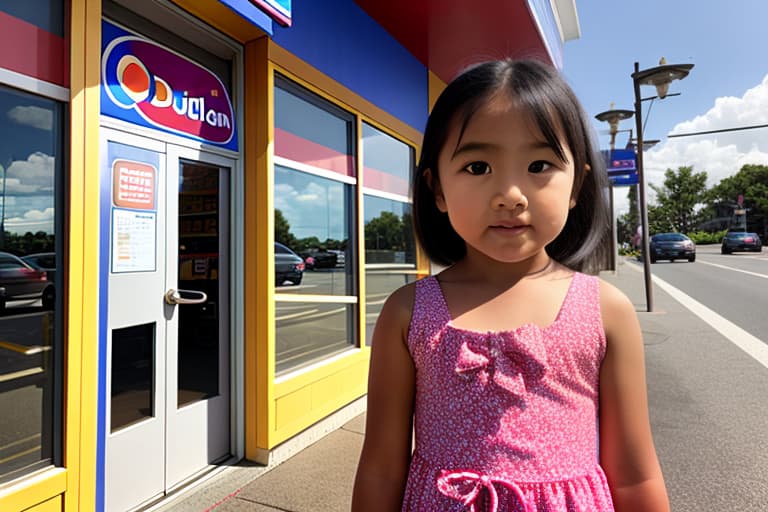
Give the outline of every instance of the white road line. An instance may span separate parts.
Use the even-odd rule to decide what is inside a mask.
[[[697,316],[703,320],[731,342],[765,367],[768,368],[768,345],[762,341],[694,299],[657,276],[652,274],[653,281],[662,289]],[[631,264],[626,264],[635,271],[642,272],[640,268]]]
[[[722,265],[709,262],[699,259],[698,262],[708,265],[729,270],[739,272],[758,277],[768,279],[768,275],[753,272]]]

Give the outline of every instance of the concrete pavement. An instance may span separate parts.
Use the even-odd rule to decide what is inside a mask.
[[[726,455],[739,460],[755,456],[728,444],[725,452],[719,451],[717,434],[712,432],[712,421],[723,429],[736,428],[730,423],[739,421],[733,411],[724,411],[722,416],[712,416],[716,404],[733,404],[727,388],[716,386],[735,372],[750,376],[752,385],[760,393],[754,398],[756,408],[768,391],[768,379],[764,368],[732,345],[719,333],[659,288],[654,286],[655,313],[646,313],[644,280],[641,265],[620,259],[617,272],[604,272],[601,277],[621,289],[635,305],[642,326],[646,351],[650,413],[658,452],[664,470],[673,510],[764,510],[760,506],[768,501],[768,485],[753,485],[762,468],[768,467],[768,449],[764,449],[754,474],[745,470],[743,489],[723,489],[722,474],[727,470],[712,461],[723,461]],[[243,511],[332,512],[349,510],[353,481],[364,433],[364,412],[281,463],[270,467],[256,466],[246,461],[218,471],[202,481],[153,508],[152,512],[234,512]],[[766,424],[753,427],[754,442],[768,448],[768,434],[759,432]],[[693,395],[697,386],[703,386],[716,402],[704,404],[706,400]],[[701,414],[709,414],[711,421],[702,421]]]

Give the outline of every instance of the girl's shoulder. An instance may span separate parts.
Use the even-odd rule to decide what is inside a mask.
[[[379,315],[377,322],[388,324],[407,335],[413,313],[416,296],[416,290],[419,280],[402,286],[391,293],[385,302]]]
[[[619,333],[638,322],[636,310],[634,305],[626,295],[614,285],[600,278],[599,283],[600,309],[604,328],[608,341],[614,338],[613,334]]]

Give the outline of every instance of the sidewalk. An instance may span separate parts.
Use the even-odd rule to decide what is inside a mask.
[[[284,462],[271,468],[257,466],[246,461],[223,470],[214,476],[154,508],[151,512],[236,512],[240,511],[259,512],[277,511],[292,512],[349,511],[353,482],[364,433],[364,414],[361,414]],[[664,386],[663,375],[656,381],[653,366],[661,355],[653,355],[654,347],[671,338],[678,340],[699,337],[706,326],[703,321],[694,315],[657,287],[654,288],[655,312],[646,313],[644,281],[641,267],[629,268],[634,264],[620,259],[617,273],[603,272],[600,277],[620,288],[630,299],[638,312],[648,353],[649,401],[652,410],[655,398],[668,391]],[[675,420],[661,417],[660,422]]]

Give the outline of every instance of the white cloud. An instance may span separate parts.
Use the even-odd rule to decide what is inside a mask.
[[[54,215],[54,208],[47,208],[44,210],[32,210],[26,211],[22,217],[14,217],[5,219],[4,224],[5,229],[12,232],[21,233],[43,231],[49,233],[53,233]]]
[[[275,184],[275,208],[279,209],[291,227],[291,232],[299,238],[316,236],[321,240],[328,238],[345,239],[344,188],[340,183],[328,181],[327,187],[324,180],[319,182],[315,181],[297,182],[292,183],[284,182]],[[299,191],[294,185],[302,187]]]
[[[50,193],[52,193],[54,186],[55,157],[40,152],[36,152],[29,155],[26,160],[15,160],[6,171],[6,193],[11,194]]]
[[[43,108],[36,106],[17,106],[7,111],[7,117],[12,120],[20,124],[31,126],[38,129],[50,131],[53,127],[53,110]]]
[[[676,138],[670,138],[644,153],[644,167],[647,183],[662,186],[666,169],[676,170],[682,166],[693,166],[694,172],[706,171],[708,176],[707,186],[712,187],[724,178],[734,175],[746,164],[768,164],[768,128],[753,129]],[[716,99],[713,107],[703,114],[678,124],[671,130],[671,134],[679,134],[726,129],[768,124],[768,74],[760,84],[750,89],[741,97],[721,97]],[[627,188],[616,189],[615,200],[615,209],[620,214],[628,211]],[[654,199],[654,192],[648,187],[649,203]]]

